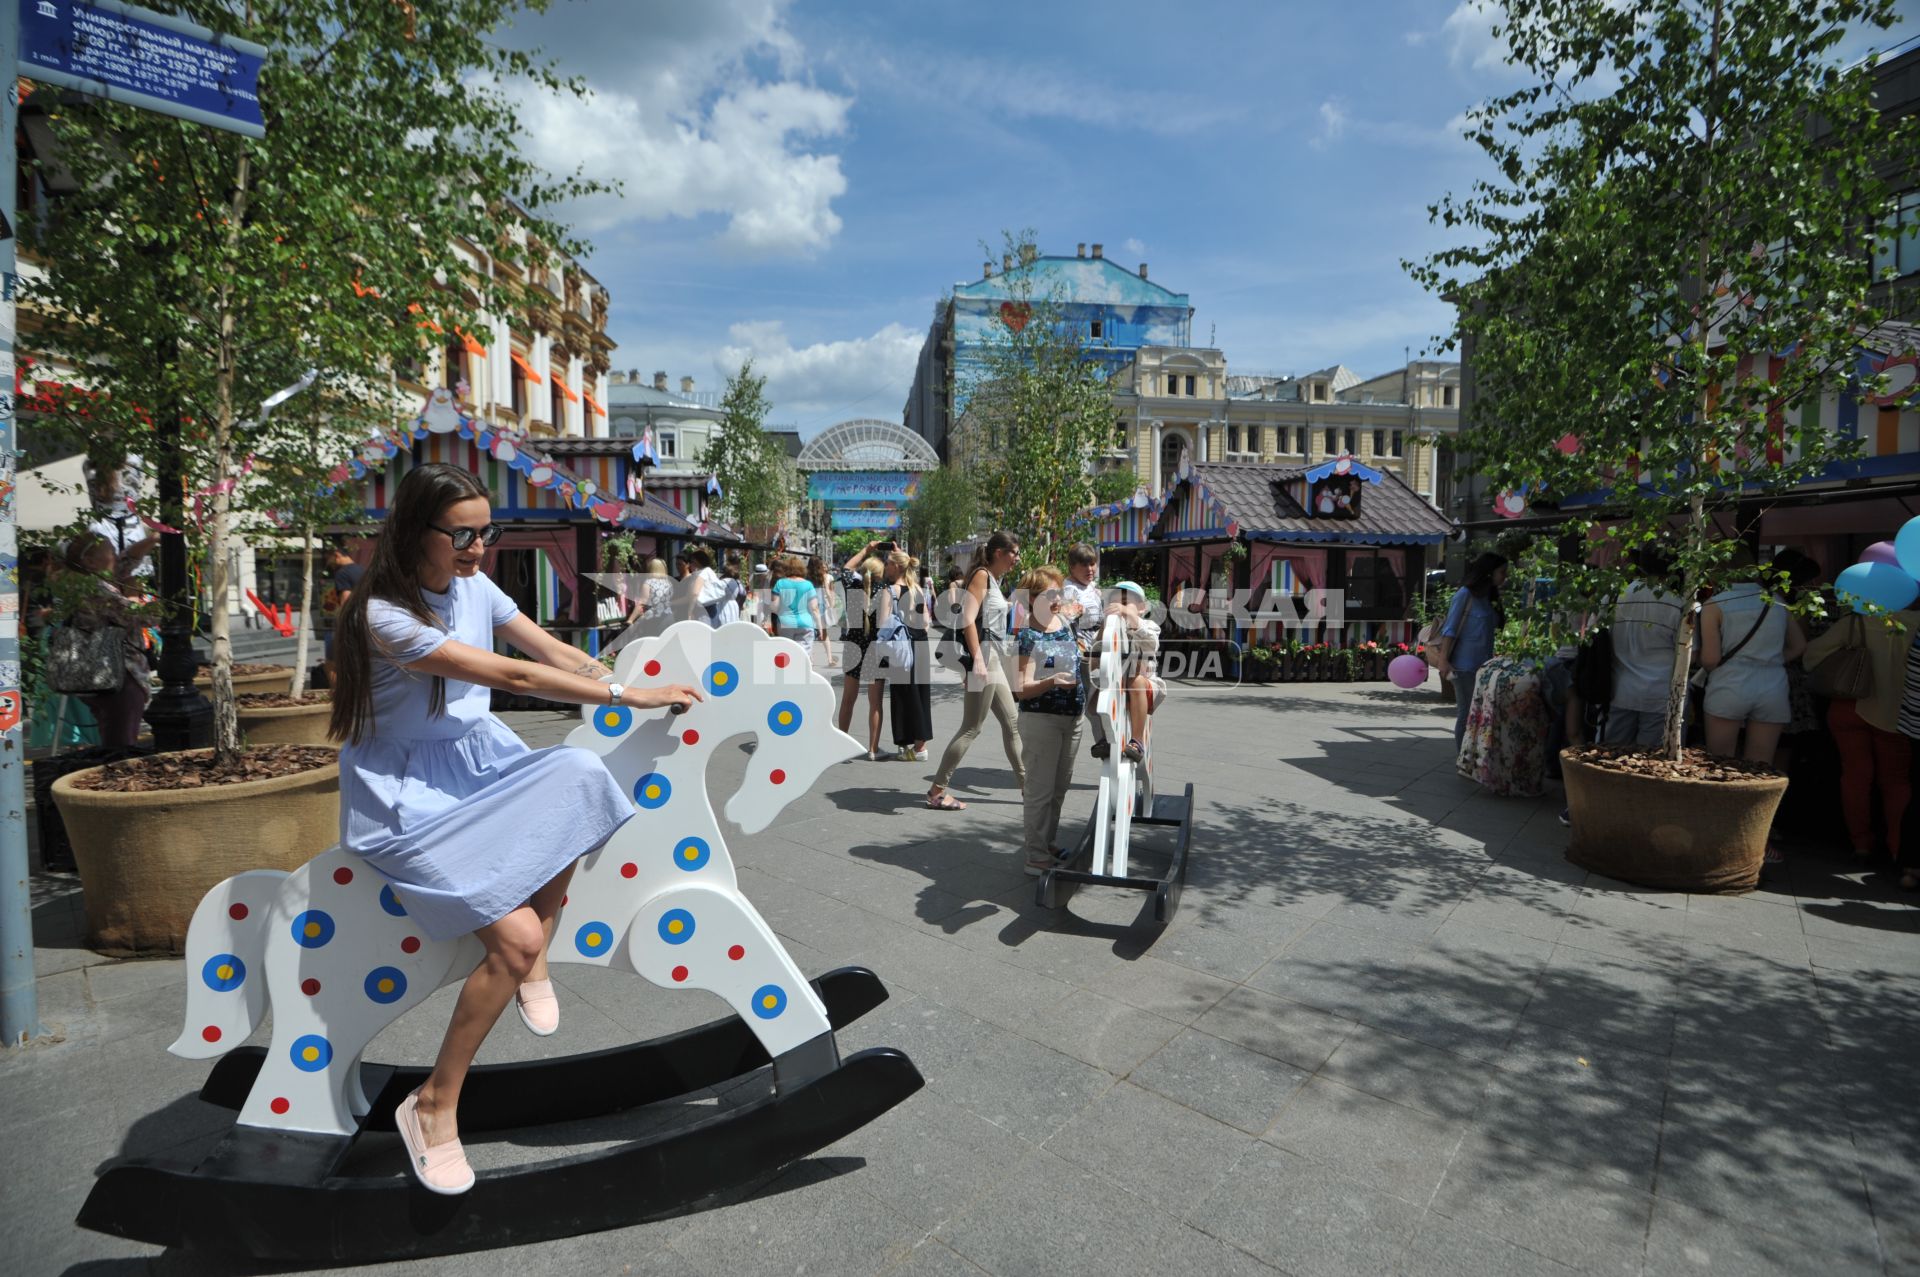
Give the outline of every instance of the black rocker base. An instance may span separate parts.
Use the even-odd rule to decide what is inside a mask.
[[[769,1057],[742,1019],[730,1018],[639,1043],[559,1058],[474,1067],[462,1088],[460,1128],[474,1133],[579,1120],[619,1112],[696,1091],[768,1065]],[[876,974],[863,967],[846,967],[827,972],[812,982],[836,1031],[852,1023],[886,1001],[888,993]],[[395,1106],[427,1078],[426,1067],[363,1064],[362,1085],[373,1106],[361,1129],[392,1131]],[[199,1094],[206,1103],[237,1110],[243,1106],[264,1058],[264,1047],[241,1047],[219,1059]],[[786,1089],[784,1076],[775,1085]]]
[[[1132,827],[1172,827],[1180,830],[1172,858],[1164,877],[1121,876],[1090,873],[1094,832],[1090,821],[1072,855],[1063,866],[1040,874],[1036,888],[1036,904],[1046,909],[1062,908],[1082,883],[1150,892],[1154,895],[1153,914],[1155,924],[1166,925],[1177,907],[1185,884],[1194,810],[1194,792],[1192,784],[1186,785],[1183,796],[1156,795],[1152,813],[1131,816]]]
[[[135,1161],[112,1166],[100,1176],[77,1221],[82,1227],[150,1243],[280,1261],[357,1263],[437,1255],[538,1242],[637,1224],[676,1213],[825,1147],[881,1115],[921,1088],[924,1081],[907,1056],[888,1047],[859,1052],[826,1073],[709,1120],[607,1151],[481,1175],[472,1190],[459,1198],[432,1195],[407,1175],[368,1180],[332,1174],[354,1138],[298,1135],[237,1126],[196,1170]]]

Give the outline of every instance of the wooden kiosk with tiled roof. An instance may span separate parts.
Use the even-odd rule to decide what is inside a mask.
[[[1170,638],[1208,636],[1252,643],[1268,641],[1284,629],[1301,628],[1335,646],[1351,646],[1367,639],[1403,643],[1413,637],[1407,608],[1430,558],[1449,538],[1454,526],[1397,476],[1343,456],[1310,467],[1247,462],[1188,465],[1157,501],[1141,496],[1086,512],[1104,556],[1131,551],[1158,552],[1155,577],[1169,608]],[[1223,594],[1181,597],[1184,591],[1244,592],[1256,624],[1235,624]],[[1327,591],[1341,591],[1342,609],[1326,608]]]

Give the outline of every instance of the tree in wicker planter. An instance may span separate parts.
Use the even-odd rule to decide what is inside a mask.
[[[71,363],[96,370],[110,399],[178,411],[193,500],[193,534],[203,536],[212,608],[214,749],[156,764],[155,783],[202,793],[215,784],[240,805],[281,766],[315,786],[338,786],[322,756],[274,747],[242,749],[227,611],[229,535],[292,443],[311,434],[310,420],[282,413],[260,425],[268,397],[317,369],[299,403],[332,419],[398,425],[414,414],[393,388],[402,368],[424,375],[450,343],[480,331],[479,315],[520,313],[542,301],[555,256],[578,254],[581,246],[531,210],[596,187],[574,179],[556,181],[519,153],[518,102],[524,94],[574,90],[539,57],[508,48],[501,31],[524,6],[509,0],[416,0],[411,4],[342,7],[327,0],[257,0],[246,6],[190,0],[184,14],[218,30],[272,44],[260,81],[266,142],[100,101],[69,102],[48,119],[76,193],[63,198],[59,215],[20,228],[54,269],[30,287]],[[298,863],[335,841],[331,820],[254,848],[259,865]],[[115,764],[111,774],[78,773],[60,782],[71,790],[131,785],[136,764]],[[200,850],[152,833],[141,854],[190,858]],[[477,245],[512,270],[474,272],[461,244]],[[241,815],[226,822],[230,837],[245,843],[253,826]],[[85,880],[88,851],[74,838]]]
[[[1825,432],[1810,405],[1850,387],[1862,351],[1885,350],[1887,316],[1871,303],[1869,252],[1860,232],[1888,216],[1886,173],[1909,172],[1920,147],[1915,120],[1885,121],[1873,105],[1870,66],[1843,66],[1834,54],[1849,30],[1886,29],[1895,15],[1888,0],[1750,0],[1733,12],[1723,0],[1501,0],[1497,25],[1531,84],[1472,112],[1467,136],[1491,157],[1496,176],[1434,206],[1436,221],[1470,232],[1473,242],[1411,267],[1419,280],[1460,302],[1460,330],[1472,340],[1477,400],[1461,446],[1489,488],[1512,505],[1561,506],[1557,540],[1592,552],[1560,556],[1551,567],[1552,600],[1533,609],[1546,628],[1609,606],[1630,581],[1626,552],[1658,542],[1670,557],[1683,599],[1724,583],[1738,538],[1724,537],[1714,521],[1740,495],[1788,488],[1848,454],[1853,442]],[[1658,835],[1645,814],[1655,809],[1728,823],[1709,803],[1668,801],[1674,786],[1722,782],[1728,769],[1683,752],[1681,715],[1695,634],[1691,621],[1678,627],[1662,748],[1643,758],[1572,750],[1567,769],[1575,861],[1621,876],[1647,875],[1638,858],[1712,841],[1704,826]],[[1731,821],[1752,836],[1687,875],[1706,889],[1744,889],[1757,878],[1767,819]],[[1591,797],[1589,774],[1628,774],[1641,798]],[[1741,772],[1740,799],[1770,815],[1785,779],[1751,785]]]

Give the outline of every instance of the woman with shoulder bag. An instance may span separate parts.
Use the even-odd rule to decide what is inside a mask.
[[[65,548],[64,563],[69,572],[93,579],[95,588],[67,622],[68,629],[81,634],[118,635],[118,651],[99,654],[99,663],[107,667],[117,655],[121,673],[116,685],[107,689],[79,693],[98,724],[101,746],[128,748],[136,743],[150,693],[144,629],[124,588],[124,563],[104,536],[89,531],[75,535]]]
[[[1899,731],[1908,641],[1920,624],[1920,609],[1874,619],[1852,613],[1809,642],[1803,656],[1810,691],[1829,699],[1827,722],[1840,758],[1840,805],[1854,856],[1866,859],[1874,854],[1871,794],[1877,785],[1881,796],[1884,843],[1889,859],[1898,859],[1905,811],[1910,797],[1910,741]]]
[[[963,810],[965,805],[952,797],[946,790],[990,712],[1000,723],[1005,750],[1023,794],[1027,783],[1022,747],[1010,684],[1013,666],[1008,602],[1000,583],[1018,562],[1018,545],[1012,535],[1003,531],[992,534],[977,550],[967,570],[961,594],[960,632],[964,649],[959,657],[965,672],[962,725],[946,749],[926,798],[928,808],[946,811]]]

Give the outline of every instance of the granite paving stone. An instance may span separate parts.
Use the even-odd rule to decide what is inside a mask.
[[[1388,1194],[1355,1183],[1302,1156],[1262,1144],[1245,1155],[1224,1182],[1189,1216],[1190,1223],[1288,1273],[1369,1276],[1394,1271],[1421,1223],[1422,1209]]]
[[[1445,1120],[1347,1087],[1317,1076],[1301,1088],[1262,1139],[1308,1157],[1350,1179],[1424,1208],[1445,1172],[1467,1128],[1464,1122]]]
[[[1475,1134],[1464,1140],[1432,1201],[1432,1210],[1462,1225],[1485,1232],[1583,1271],[1625,1274],[1638,1272],[1653,1197],[1594,1171],[1558,1163],[1521,1147]]]
[[[1253,988],[1240,988],[1229,994],[1195,1021],[1195,1028],[1306,1070],[1317,1070],[1353,1029],[1355,1023]]]
[[[1087,1106],[1045,1142],[1046,1150],[1111,1180],[1174,1215],[1181,1217],[1199,1203],[1226,1175],[1250,1145],[1248,1134],[1153,1092],[1124,1081]]]
[[[1019,807],[995,740],[982,740],[959,777],[967,812],[935,815],[917,804],[929,769],[860,761],[839,765],[759,836],[727,830],[742,888],[808,976],[853,963],[872,966],[891,996],[838,1034],[842,1055],[881,1045],[907,1052],[927,1087],[867,1126],[790,1166],[755,1168],[718,1201],[668,1220],[530,1247],[357,1269],[356,1273],[624,1272],[631,1274],[1179,1274],[1829,1273],[1920,1272],[1920,1122],[1904,1081],[1920,1054],[1920,912],[1878,870],[1793,845],[1789,867],[1746,896],[1688,896],[1619,884],[1567,863],[1557,789],[1534,799],[1491,798],[1452,772],[1450,704],[1373,684],[1219,688],[1181,684],[1155,723],[1156,771],[1164,783],[1194,782],[1200,808],[1185,900],[1167,928],[1154,926],[1137,894],[1087,887],[1060,913],[1038,908],[1012,848]],[[172,1057],[188,975],[179,959],[121,962],[84,949],[81,886],[70,874],[33,877],[40,1015],[58,1038],[0,1054],[0,1130],[33,1156],[33,1174],[0,1177],[0,1273],[211,1277],[253,1269],[79,1231],[71,1221],[101,1162],[117,1154],[199,1158],[233,1117],[196,1099],[208,1062]],[[557,965],[562,1033],[537,1040],[506,1015],[482,1043],[481,1062],[526,1061],[627,1043],[723,1019],[725,1004],[608,969]],[[580,1154],[730,1111],[769,1092],[764,1066],[716,1087],[596,1120],[473,1137],[482,1172]],[[449,986],[381,1032],[368,1059],[430,1060],[459,991]],[[346,1164],[357,1175],[403,1174],[395,1137],[371,1132]],[[507,716],[531,745],[559,742],[579,716],[531,711]],[[731,743],[717,753],[709,783],[724,796],[749,760]],[[1083,760],[1066,808],[1074,831],[1091,805],[1093,771]],[[958,723],[958,695],[935,687],[936,736]],[[248,1039],[272,1043],[271,1016]]]
[[[1130,1072],[1129,1081],[1250,1134],[1264,1133],[1309,1075],[1298,1068],[1260,1053],[1189,1027]]]

